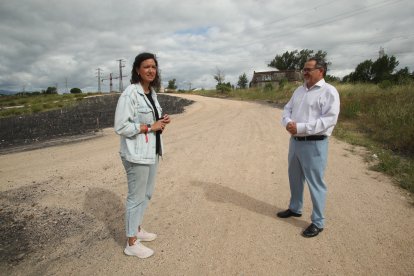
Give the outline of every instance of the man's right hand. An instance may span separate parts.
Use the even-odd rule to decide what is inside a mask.
[[[286,125],[286,129],[289,133],[293,135],[297,134],[297,131],[296,122],[292,121],[290,122]]]

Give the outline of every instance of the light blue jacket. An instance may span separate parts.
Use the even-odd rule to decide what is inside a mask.
[[[120,135],[120,155],[128,161],[130,162],[142,164],[154,164],[156,159],[156,137],[155,132],[150,132],[146,134],[140,133],[140,124],[153,124],[156,119],[154,110],[150,102],[146,97],[142,87],[139,83],[129,85],[121,95],[118,101],[115,113],[114,129],[116,133]],[[157,109],[160,117],[162,116],[162,109],[157,99],[157,95],[153,89],[151,94]],[[163,151],[162,134],[161,136],[161,155]]]

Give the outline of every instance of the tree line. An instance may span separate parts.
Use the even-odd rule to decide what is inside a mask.
[[[42,90],[41,91],[25,92],[19,92],[15,94],[18,96],[25,96],[23,95],[31,96],[42,95],[47,95],[58,94],[57,88],[53,86],[52,86]],[[82,90],[78,88],[72,88],[70,91],[71,94],[78,94],[82,93]]]
[[[410,72],[408,67],[397,70],[399,62],[395,56],[389,56],[385,54],[374,60],[366,60],[357,65],[353,72],[341,78],[326,73],[325,79],[329,82],[333,81],[355,83],[372,83],[384,85],[405,84],[410,83],[414,81],[414,72]],[[287,70],[301,70],[306,62],[311,57],[316,57],[322,59],[329,65],[333,64],[327,58],[328,52],[321,50],[316,51],[309,49],[287,51],[282,54],[277,54],[266,66],[276,69],[280,71]],[[216,68],[216,72],[213,76],[217,83],[216,88],[217,91],[226,92],[236,88],[229,82],[225,82],[225,75],[222,69]],[[237,88],[246,89],[249,82],[247,78],[246,73],[242,73],[239,77],[237,84]],[[168,81],[168,89],[176,89],[175,79]]]
[[[385,54],[374,61],[370,59],[364,61],[357,65],[353,72],[345,76],[341,79],[335,76],[327,74],[325,78],[328,81],[337,81],[355,83],[362,82],[360,83],[393,84],[405,84],[414,81],[414,72],[410,72],[408,67],[397,70],[399,62],[394,55],[389,56]],[[328,69],[331,62],[327,58],[327,52],[321,50],[315,51],[307,49],[299,50],[295,50],[290,52],[288,51],[280,55],[276,55],[275,57],[267,66],[275,68],[278,70],[298,70],[302,69],[307,59],[313,56],[323,59],[328,65]]]

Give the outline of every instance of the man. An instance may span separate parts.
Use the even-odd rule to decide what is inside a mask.
[[[326,75],[327,65],[322,59],[311,57],[305,64],[303,71],[305,83],[295,90],[291,98],[284,108],[282,122],[286,129],[291,135],[289,148],[288,161],[288,171],[291,194],[289,208],[276,214],[279,218],[298,217],[302,216],[304,182],[307,181],[309,188],[313,205],[313,211],[311,217],[312,223],[302,233],[304,237],[314,237],[323,231],[325,218],[324,213],[326,198],[326,185],[323,179],[327,161],[328,145],[328,137],[331,135],[338,118],[340,107],[340,102],[339,95],[335,87],[325,82],[324,77]]]

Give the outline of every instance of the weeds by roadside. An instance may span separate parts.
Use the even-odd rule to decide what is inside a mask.
[[[100,93],[91,93],[85,94],[50,94],[20,95],[0,96],[0,118],[7,117],[36,113],[57,109],[64,107],[70,106],[87,96],[94,95]]]

